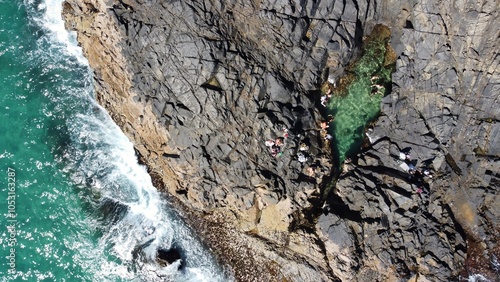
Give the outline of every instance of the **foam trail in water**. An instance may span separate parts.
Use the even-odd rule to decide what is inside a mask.
[[[81,65],[88,65],[88,60],[84,57],[80,48],[77,44],[76,36],[76,32],[69,32],[65,29],[64,22],[61,16],[62,14],[62,0],[45,0],[40,2],[33,0],[25,0],[26,6],[34,7],[36,10],[42,13],[42,15],[33,18],[36,23],[50,32],[50,40],[60,43],[55,47],[64,48],[66,53],[71,57],[76,58]]]
[[[222,271],[200,243],[194,239],[191,232],[167,207],[156,188],[152,186],[150,177],[143,166],[138,165],[133,146],[103,109],[91,99],[93,91],[86,60],[77,46],[74,34],[70,36],[66,31],[61,16],[62,4],[60,0],[47,0],[35,5],[34,1],[26,0],[25,4],[38,25],[46,32],[40,39],[40,51],[33,55],[33,60],[48,60],[53,68],[68,69],[68,65],[74,65],[76,60],[85,76],[83,85],[78,81],[67,81],[61,78],[57,93],[45,93],[58,103],[53,113],[47,110],[47,115],[59,115],[66,120],[66,125],[57,127],[61,136],[66,136],[59,146],[53,150],[57,160],[79,189],[78,193],[89,208],[89,212],[95,219],[93,228],[102,234],[96,247],[81,252],[92,257],[93,261],[89,263],[89,258],[76,259],[75,263],[84,263],[99,281],[107,281],[111,275],[124,279],[147,281],[167,280],[182,281],[225,281]],[[170,249],[173,245],[182,251],[185,267],[184,271],[179,271],[176,264],[161,268],[155,261],[157,249]]]

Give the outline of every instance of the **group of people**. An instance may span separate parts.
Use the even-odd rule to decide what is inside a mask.
[[[281,148],[284,144],[284,139],[285,138],[279,137],[274,140],[269,140],[265,141],[265,145],[269,148],[269,153],[270,151],[271,156],[275,157],[277,156],[281,156],[283,153]]]
[[[328,129],[331,122],[333,122],[334,118],[332,115],[328,115],[328,119],[320,123],[320,136],[326,140],[328,141],[334,138],[333,137],[333,136],[328,133]]]
[[[380,77],[375,75],[371,77],[371,84],[372,82],[371,89],[371,95],[382,94],[382,96],[385,92],[385,87],[379,84],[378,84],[381,80],[381,78]]]
[[[321,105],[324,107],[326,107],[329,101],[332,96],[332,92],[331,87],[336,88],[336,80],[332,77],[330,76],[328,79],[328,83],[327,85],[328,87],[324,95],[321,96],[320,101]]]
[[[282,156],[283,152],[282,148],[285,144],[285,140],[288,136],[287,132],[286,131],[283,137],[279,137],[273,140],[266,140],[265,142],[265,146],[268,147],[270,155],[273,157],[278,157]],[[297,154],[297,159],[300,163],[304,163],[308,160],[308,156],[307,151],[309,150],[309,146],[306,143],[302,142],[299,146]]]
[[[399,158],[402,162],[401,167],[409,173],[408,179],[417,186],[416,193],[420,193],[424,192],[426,182],[425,181],[424,177],[432,178],[432,175],[430,171],[427,167],[419,168],[416,167],[418,160],[412,160],[410,153],[411,153],[411,148],[407,148],[399,152]]]
[[[329,88],[324,95],[321,96],[320,101],[321,105],[324,107],[326,107],[332,95],[331,90],[330,88]]]
[[[281,156],[283,153],[282,148],[285,144],[285,141],[288,137],[289,136],[287,128],[283,128],[283,136],[277,138],[273,140],[266,140],[265,142],[265,146],[269,148],[269,153],[274,157]]]
[[[275,139],[270,139],[265,141],[265,145],[268,149],[271,156],[274,157],[280,157],[283,153],[282,147],[284,146],[286,141],[289,136],[288,130],[285,126],[283,129],[283,133],[282,137],[278,137]],[[332,135],[328,133],[329,124],[335,119],[332,115],[329,115],[327,120],[322,121],[319,126],[320,136],[327,141],[333,139]],[[301,163],[305,163],[308,159],[307,155],[307,151],[309,147],[306,143],[302,142],[298,149],[297,156],[297,160]]]

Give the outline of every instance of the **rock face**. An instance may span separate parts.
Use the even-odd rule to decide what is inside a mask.
[[[340,272],[358,269],[356,276],[360,281],[406,278],[414,278],[420,281],[445,281],[465,279],[471,274],[480,273],[492,282],[500,279],[498,266],[494,267],[494,259],[498,258],[499,214],[500,199],[498,194],[500,165],[500,136],[499,65],[498,46],[499,42],[498,17],[498,1],[470,1],[436,4],[432,1],[418,1],[406,14],[405,25],[393,44],[399,55],[393,79],[393,92],[383,99],[381,116],[368,133],[372,144],[345,165],[337,183],[334,194],[328,202],[330,213],[319,218],[318,226],[325,239],[328,254],[341,252],[342,256],[332,256],[332,268],[341,265]],[[398,154],[411,147],[410,158],[417,168],[427,169],[433,178],[412,176],[404,170]],[[379,271],[381,267],[389,270],[384,274]]]
[[[498,5],[497,1],[415,1],[409,4],[398,1],[219,1],[67,0],[64,5],[67,28],[78,30],[78,39],[94,71],[97,98],[131,140],[159,187],[175,197],[189,210],[201,212],[204,218],[192,220],[192,224],[239,281],[353,281],[382,281],[408,279],[443,281],[458,277],[460,270],[472,271],[471,257],[489,258],[498,251],[499,179],[499,116],[498,27]],[[319,102],[321,83],[342,76],[342,70],[356,55],[364,37],[377,22],[392,28],[392,44],[398,55],[393,90],[382,102],[382,114],[368,133],[372,143],[344,167],[332,192],[325,195],[326,187],[338,171],[332,167],[330,146],[320,133],[320,123],[327,117]],[[432,177],[419,182],[409,179],[398,160],[400,150],[412,147],[411,157],[418,167],[426,160]],[[307,162],[298,161],[298,150],[302,143],[307,145]],[[279,139],[284,142],[275,153],[264,142]],[[487,275],[493,280],[499,269],[489,268]]]

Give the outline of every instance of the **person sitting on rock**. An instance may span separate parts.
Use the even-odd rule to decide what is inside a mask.
[[[411,175],[415,174],[416,170],[416,168],[413,163],[409,162],[408,163],[408,167],[410,174],[413,174]]]
[[[269,140],[265,141],[265,145],[269,148],[269,153],[270,151],[271,156],[275,157],[279,155],[281,156],[281,147],[279,146],[283,145],[283,138],[280,137],[275,140]]]
[[[271,150],[271,154],[274,158],[275,157],[279,154],[281,150],[279,146],[272,146]]]
[[[410,151],[409,153],[409,151],[403,152],[405,151],[400,151],[399,156],[400,160],[402,160],[407,162],[411,161]]]
[[[326,106],[328,102],[328,96],[326,95],[322,95],[320,99],[321,104],[323,107],[327,107]]]
[[[285,138],[285,139],[289,137],[288,129],[289,128],[283,127],[283,138]]]
[[[324,121],[322,122],[321,122],[320,126],[322,130],[325,130],[330,127],[329,126],[328,122]]]
[[[265,140],[265,146],[268,147],[273,148],[271,147],[275,145],[275,141],[271,140],[267,140],[266,142]]]
[[[373,86],[372,84],[371,91],[371,95],[382,94],[384,93],[385,89],[386,88],[380,85],[374,84]]]
[[[406,154],[405,153],[401,151],[399,154],[399,159],[402,161],[406,160]]]
[[[328,83],[331,84],[335,89],[336,85],[336,81],[335,78],[329,76],[328,79]]]
[[[306,174],[310,177],[314,177],[315,175],[315,170],[314,168],[310,166],[310,168],[309,166],[306,170]]]
[[[299,151],[307,151],[309,149],[309,145],[308,147],[305,143],[301,142],[303,143],[300,143],[299,147]]]
[[[310,177],[315,177],[317,173],[322,171],[321,168],[321,164],[319,160],[315,160],[315,161],[308,165],[306,169],[306,175],[308,175]]]
[[[284,144],[284,139],[282,137],[278,137],[277,139],[276,137],[275,144],[277,146],[283,146]]]
[[[329,124],[334,121],[335,117],[334,118],[331,114],[329,115],[328,115],[327,119],[321,122],[320,125],[321,130],[327,130],[325,129],[329,128]]]
[[[300,151],[297,155],[299,163],[300,162],[301,163],[305,163],[307,161],[307,157],[302,153]]]
[[[404,154],[406,159],[410,160],[411,158],[410,159],[410,154],[412,150],[412,148],[410,147],[406,147],[400,150],[400,154],[402,153]]]

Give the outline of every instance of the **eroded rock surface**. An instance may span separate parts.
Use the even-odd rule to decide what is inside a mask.
[[[358,269],[356,276],[359,281],[395,279],[399,277],[418,279],[418,281],[445,281],[465,279],[471,274],[480,273],[491,281],[499,281],[499,269],[494,267],[494,258],[498,257],[499,213],[500,199],[498,194],[500,165],[499,129],[500,105],[499,97],[500,89],[499,58],[498,1],[467,1],[437,4],[433,1],[418,1],[407,14],[400,39],[393,44],[399,55],[393,79],[393,93],[383,99],[381,116],[368,133],[373,144],[346,165],[337,183],[334,194],[328,203],[332,214],[320,216],[318,224],[330,252],[342,252],[342,256],[333,257],[334,265],[343,265],[339,272]],[[404,170],[399,154],[406,148],[412,148],[410,157],[417,167],[430,172],[433,178],[424,176],[421,182]],[[384,267],[389,270],[385,274],[378,271]]]
[[[354,281],[386,281],[404,279],[443,281],[458,277],[473,241],[481,251],[493,252],[498,237],[499,135],[499,94],[498,49],[498,5],[497,1],[416,1],[409,3],[398,1],[219,1],[66,0],[64,11],[68,28],[77,30],[79,40],[95,74],[97,98],[132,141],[159,188],[163,188],[191,210],[202,212],[205,218],[191,222],[222,260],[230,267],[239,281]],[[395,73],[393,93],[383,99],[382,114],[369,133],[372,144],[345,166],[336,186],[325,202],[323,191],[337,170],[333,167],[329,144],[320,133],[319,125],[326,113],[319,103],[320,87],[329,77],[335,79],[342,75],[342,70],[356,55],[363,37],[377,23],[387,24],[393,31],[392,44],[399,56]],[[416,186],[398,162],[399,151],[407,147],[412,147],[411,157],[419,162],[428,161],[433,178],[425,177],[424,193],[416,193]],[[283,138],[280,154],[272,155],[265,141]],[[306,163],[300,162],[297,153],[302,142],[308,145]]]

